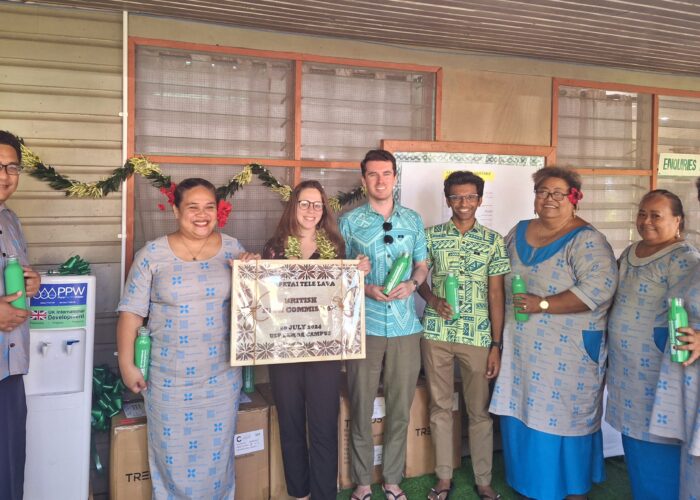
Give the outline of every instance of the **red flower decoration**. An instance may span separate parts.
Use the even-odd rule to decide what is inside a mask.
[[[156,205],[158,206],[158,207],[161,211],[165,211],[165,205],[161,204]]]
[[[164,194],[167,198],[170,205],[174,205],[175,190],[177,186],[175,182],[171,182],[169,188],[163,187],[160,188],[160,192]]]
[[[224,227],[231,212],[232,208],[232,204],[223,199],[219,200],[217,208],[217,217],[218,227]]]
[[[572,187],[569,192],[568,196],[567,197],[571,203],[575,206],[577,205],[579,201],[583,198],[583,194],[581,191],[574,187]]]

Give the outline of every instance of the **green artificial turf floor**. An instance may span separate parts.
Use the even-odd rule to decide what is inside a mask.
[[[589,495],[590,500],[623,500],[632,498],[627,472],[623,457],[613,457],[606,459],[606,481],[593,487]],[[451,498],[455,500],[479,500],[474,490],[474,483],[470,460],[467,456],[462,463],[462,467],[455,471],[453,478],[455,485],[455,489]],[[433,474],[404,480],[401,484],[409,500],[425,500],[430,489],[437,480]],[[519,496],[506,484],[503,457],[502,452],[495,452],[493,468],[493,487],[502,494],[503,500],[516,500]],[[379,484],[374,484],[372,500],[383,500],[385,497]],[[353,489],[348,489],[340,492],[336,500],[349,500]]]

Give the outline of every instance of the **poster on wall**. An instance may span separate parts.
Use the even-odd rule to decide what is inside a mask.
[[[486,182],[482,204],[476,213],[479,222],[505,236],[519,220],[533,218],[533,202],[534,198],[532,176],[535,171],[545,166],[545,156],[462,153],[418,152],[396,152],[395,156],[397,160],[399,199],[401,204],[418,212],[421,216],[426,227],[445,222],[451,217],[451,209],[446,205],[443,187],[444,179],[451,173],[458,170],[469,170],[483,178]]]

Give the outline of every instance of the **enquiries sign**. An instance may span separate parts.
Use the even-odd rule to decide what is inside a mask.
[[[700,155],[666,153],[662,153],[659,158],[658,169],[659,176],[684,176],[695,177],[700,176]]]

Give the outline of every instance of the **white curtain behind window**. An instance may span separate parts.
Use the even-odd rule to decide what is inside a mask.
[[[599,89],[561,86],[559,91],[557,163],[562,166],[606,168],[651,168],[651,96],[647,94],[628,93]]]

